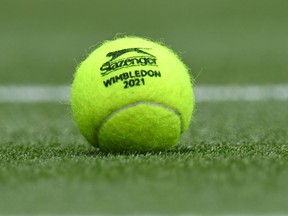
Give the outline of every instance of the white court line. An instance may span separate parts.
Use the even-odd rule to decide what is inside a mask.
[[[288,101],[288,84],[286,85],[273,85],[263,86],[259,85],[251,86],[220,86],[215,85],[215,86],[202,85],[194,87],[196,102],[206,102],[237,101],[263,101],[267,100]],[[11,86],[0,86],[0,102],[3,103],[27,103],[50,102],[69,102],[70,92],[70,86]]]
[[[15,102],[25,103],[48,102],[67,102],[69,101],[70,93],[70,87],[68,86],[0,86],[0,102],[4,103]]]
[[[96,214],[98,213],[92,214],[67,214],[43,214],[39,213],[35,214],[31,213],[33,214],[0,214],[0,216],[4,215],[7,216],[29,216],[33,215],[42,216],[101,216],[99,215],[104,216],[164,216],[168,215],[171,216],[175,215],[180,216],[211,216],[209,215],[218,216],[288,216],[288,214],[274,213],[250,213],[244,214],[246,213],[241,214],[235,213],[225,213],[221,214],[217,213],[213,214],[209,213],[198,213],[200,214],[194,213],[184,213],[176,214],[178,213],[166,214],[160,214],[162,213],[157,214],[153,213],[149,214],[139,214],[135,213],[131,214],[104,214],[106,213],[100,214]]]
[[[270,85],[268,86],[199,86],[195,88],[195,92],[196,100],[200,102],[211,101],[242,101],[240,100],[247,101],[258,101],[273,100],[284,101],[288,100],[288,85]]]

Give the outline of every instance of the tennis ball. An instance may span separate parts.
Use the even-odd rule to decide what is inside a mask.
[[[128,36],[105,42],[89,55],[79,66],[75,74],[72,86],[71,101],[72,111],[76,122],[81,132],[91,144],[107,152],[126,152],[136,151],[140,152],[165,150],[177,144],[180,134],[188,128],[194,105],[194,97],[192,89],[192,81],[187,67],[173,51],[163,45],[144,38]]]

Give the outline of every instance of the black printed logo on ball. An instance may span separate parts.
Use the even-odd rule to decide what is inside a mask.
[[[149,52],[149,48],[128,48],[126,49],[119,50],[111,52],[110,52],[105,56],[110,58],[110,60],[106,62],[100,67],[102,77],[103,76],[105,76],[112,72],[116,71],[122,68],[126,68],[136,66],[157,66],[157,60],[155,56],[150,53]],[[126,57],[122,56],[128,53],[133,53],[134,55]]]

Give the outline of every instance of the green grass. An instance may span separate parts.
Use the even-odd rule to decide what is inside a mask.
[[[69,106],[64,104],[1,104],[0,149],[0,213],[124,213],[153,213],[172,214],[205,212],[203,213],[226,212],[251,213],[288,212],[287,204],[288,190],[287,182],[288,174],[288,120],[287,102],[270,102],[244,102],[202,103],[198,104],[191,128],[183,137],[179,146],[166,152],[159,153],[120,155],[104,154],[88,145],[80,135],[71,117]]]

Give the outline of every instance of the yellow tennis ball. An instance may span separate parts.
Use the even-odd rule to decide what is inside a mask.
[[[165,150],[177,144],[180,134],[188,128],[194,106],[194,97],[192,87],[192,81],[187,67],[175,53],[164,45],[139,37],[125,37],[105,42],[89,55],[79,66],[75,75],[72,87],[71,104],[74,117],[81,132],[92,145],[108,152],[139,151],[139,152]]]

